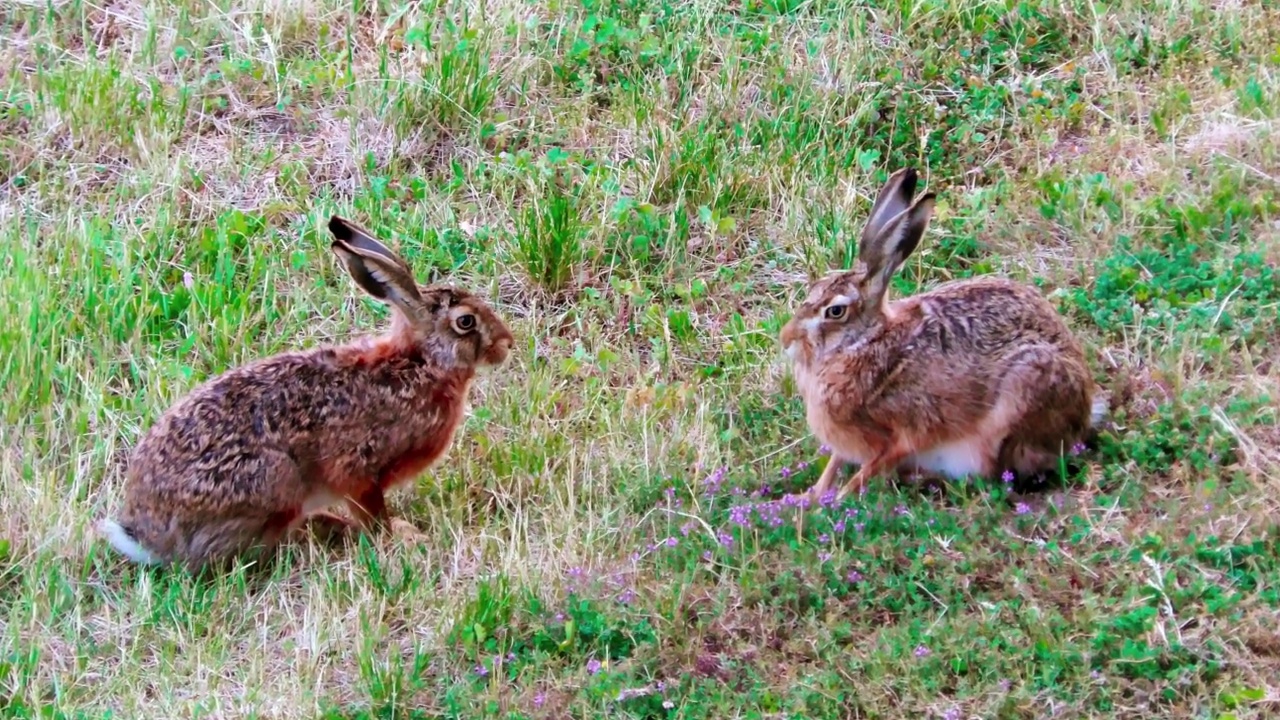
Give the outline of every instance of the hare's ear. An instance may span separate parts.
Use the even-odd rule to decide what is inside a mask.
[[[863,290],[865,307],[879,308],[893,275],[919,244],[929,224],[935,205],[935,193],[926,193],[909,207],[888,218],[879,228],[878,234],[864,241],[863,247],[873,252],[860,252],[859,256],[866,266],[865,284]]]
[[[881,189],[874,202],[862,232],[858,249],[858,258],[869,266],[879,264],[883,249],[877,243],[887,223],[904,211],[910,206],[916,190],[918,175],[914,168],[908,167],[899,170],[892,174]]]
[[[361,227],[336,215],[331,217],[328,226],[335,239],[330,247],[343,262],[349,274],[360,287],[371,296],[391,304],[406,314],[411,316],[422,301],[416,283],[406,263],[397,255]]]

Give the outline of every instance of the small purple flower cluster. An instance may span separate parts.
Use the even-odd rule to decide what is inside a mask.
[[[1073,456],[1077,456],[1085,452],[1087,448],[1082,442],[1075,442],[1070,449],[1070,454]]]
[[[703,483],[705,496],[713,496],[718,495],[728,470],[727,466],[721,466],[705,479]]]
[[[488,676],[490,672],[490,667],[496,669],[501,666],[504,662],[509,664],[516,662],[516,655],[512,652],[508,652],[505,658],[501,655],[495,655],[490,662],[488,666],[482,663],[475,666],[474,673],[479,677],[483,678]]]
[[[668,487],[665,491],[665,496],[669,507],[678,508],[682,507],[682,499],[675,497],[675,487]]]
[[[931,654],[931,650],[925,645],[921,644],[916,647],[914,654],[917,658],[922,658],[927,656]]]
[[[1031,512],[1031,508],[1024,502],[1018,502],[1015,506],[1015,513],[1018,515],[1023,515],[1027,514]]]

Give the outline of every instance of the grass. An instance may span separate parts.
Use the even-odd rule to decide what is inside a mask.
[[[1280,10],[1271,2],[951,0],[852,4],[819,0],[495,2],[51,0],[0,5],[0,639],[0,705],[4,717],[687,718],[1264,718],[1280,706],[1280,363]],[[389,238],[423,277],[451,277],[490,296],[521,338],[508,368],[476,384],[471,414],[448,456],[393,506],[431,537],[418,547],[379,537],[327,549],[301,537],[272,565],[206,580],[130,567],[95,538],[91,523],[117,506],[128,451],[162,410],[201,380],[252,358],[372,331],[387,313],[359,296],[328,254],[324,220],[337,211]],[[816,480],[822,465],[776,337],[812,274],[846,265],[873,193],[890,171],[912,163],[941,201],[929,234],[895,283],[899,295],[953,278],[997,273],[1040,285],[1084,340],[1098,381],[1115,397],[1114,423],[1061,486],[1037,489],[960,482],[932,490],[877,479],[863,499],[815,513],[800,538],[768,500]]]

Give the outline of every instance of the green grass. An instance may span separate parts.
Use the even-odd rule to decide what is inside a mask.
[[[0,6],[0,712],[3,717],[646,718],[1263,718],[1280,705],[1280,363],[1280,9],[1269,3],[946,1],[852,4],[820,0],[505,2],[57,1]],[[163,409],[200,381],[254,357],[374,331],[387,311],[362,299],[330,257],[324,221],[337,211],[389,238],[423,278],[452,278],[491,297],[520,339],[508,367],[476,384],[470,415],[448,456],[393,506],[431,538],[415,547],[384,536],[329,549],[301,536],[271,565],[204,580],[128,566],[93,535],[92,522],[117,507],[129,449]],[[899,295],[955,277],[996,274],[1038,284],[1084,340],[1098,381],[1116,398],[1114,422],[1061,486],[1040,490],[962,483],[929,489],[878,479],[861,501],[815,513],[800,538],[768,500],[817,480],[822,464],[776,336],[813,273],[846,265],[874,192],[890,171],[914,164],[940,203],[926,240],[895,281]]]

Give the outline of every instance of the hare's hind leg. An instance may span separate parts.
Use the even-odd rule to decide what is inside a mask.
[[[235,465],[220,469],[218,476],[208,478],[210,490],[204,508],[186,508],[192,514],[182,538],[180,553],[187,565],[193,567],[230,559],[254,550],[268,555],[290,531],[303,521],[304,486],[299,466],[287,453],[268,449]]]
[[[1008,470],[1022,476],[1037,475],[1057,471],[1061,458],[1087,435],[1092,409],[1089,395],[1087,371],[1078,362],[1062,357],[1054,348],[1036,348],[1024,357],[1015,371],[1007,376],[996,411],[1007,425],[997,458],[997,472]]]

